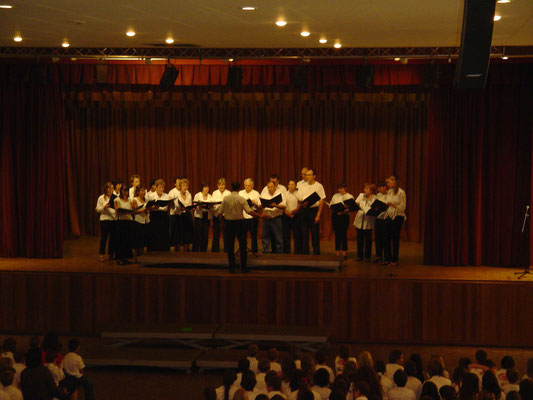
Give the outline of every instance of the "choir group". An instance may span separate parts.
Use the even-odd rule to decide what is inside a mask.
[[[311,168],[302,168],[302,181],[289,180],[287,188],[281,184],[277,175],[272,175],[261,193],[254,189],[254,181],[249,178],[244,181],[244,189],[237,193],[244,198],[254,213],[243,212],[243,218],[251,238],[251,252],[258,253],[258,220],[262,217],[262,249],[264,253],[291,253],[291,238],[294,243],[294,254],[310,254],[309,235],[314,255],[320,254],[319,224],[325,205],[329,206],[332,214],[332,225],[335,235],[335,249],[337,255],[346,258],[350,213],[356,213],[354,223],[357,233],[357,248],[358,260],[371,261],[372,231],[375,237],[376,263],[397,265],[398,260],[400,231],[405,220],[406,194],[398,185],[398,180],[394,175],[377,184],[365,183],[363,192],[356,198],[347,192],[345,183],[337,184],[337,191],[328,204],[323,186],[316,179],[316,172]],[[223,177],[218,180],[218,189],[211,194],[208,183],[202,183],[193,198],[189,190],[189,180],[178,176],[174,181],[175,187],[165,194],[165,183],[163,179],[151,180],[149,190],[142,186],[138,175],[132,175],[129,188],[118,180],[104,184],[104,193],[98,198],[96,210],[100,215],[101,236],[99,253],[101,262],[105,260],[105,252],[107,241],[109,258],[123,264],[143,253],[145,247],[150,251],[169,251],[172,246],[177,251],[207,251],[209,231],[212,226],[212,237],[211,251],[220,252],[220,236],[224,236],[225,219],[221,207],[222,200],[232,193],[226,187],[226,181]],[[224,239],[224,252],[227,247]]]

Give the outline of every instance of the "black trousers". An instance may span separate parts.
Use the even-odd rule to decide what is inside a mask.
[[[349,225],[349,215],[347,214],[338,215],[335,213],[332,214],[332,226],[334,231],[335,237],[335,251],[347,251],[347,232]]]
[[[246,243],[247,226],[244,218],[239,220],[225,220],[225,246],[227,250],[228,261],[230,270],[231,271],[235,270],[235,238],[237,238],[239,243],[239,248],[242,272],[247,270],[247,241]]]
[[[385,232],[387,221],[383,219],[377,219],[376,217],[374,227],[375,244],[376,258],[384,260],[384,250]]]
[[[313,250],[313,255],[319,255],[320,253],[319,223],[314,222],[318,212],[318,206],[313,208],[304,208],[301,212],[301,217],[302,247],[302,254],[309,254],[309,233],[311,233],[311,239]]]
[[[170,215],[169,217],[170,233],[170,246],[177,246],[180,244],[181,226],[180,222],[179,215]]]
[[[208,247],[208,237],[210,224],[210,220],[206,217],[202,218],[195,217],[194,222],[194,234],[193,251],[206,252]]]
[[[133,244],[132,240],[133,228],[133,221],[127,220],[117,220],[117,237],[118,241],[117,254],[117,260],[125,260],[132,257]]]
[[[361,229],[356,229],[357,233],[357,252],[359,258],[364,258],[370,260],[371,256],[372,244],[372,229],[365,230]]]
[[[219,252],[220,248],[220,242],[219,242],[221,231],[223,238],[224,252],[226,252],[225,227],[225,221],[223,217],[213,217],[213,236],[211,250],[213,252]]]
[[[108,252],[109,256],[112,256],[113,252],[112,243],[111,237],[113,236],[113,232],[112,232],[116,225],[116,221],[108,220],[100,220],[101,237],[100,241],[99,252],[100,256],[105,254],[106,245],[109,239]]]
[[[170,247],[169,226],[169,215],[167,211],[152,211],[150,214],[150,236],[148,246],[148,251],[169,251]]]
[[[405,218],[402,216],[397,216],[394,220],[388,219],[386,220],[385,233],[384,249],[385,261],[394,262],[398,262],[399,253],[400,233]]]
[[[250,219],[245,219],[246,232],[249,232],[251,237],[251,249],[252,253],[258,253],[258,218],[252,218]]]
[[[178,216],[180,232],[178,244],[181,245],[188,245],[193,243],[194,229],[194,225],[191,213],[189,212],[185,212]]]
[[[294,254],[302,254],[302,240],[300,218],[299,214],[296,214],[291,218],[283,214],[282,218],[283,226],[283,252],[287,254],[291,253],[291,232],[294,242]]]

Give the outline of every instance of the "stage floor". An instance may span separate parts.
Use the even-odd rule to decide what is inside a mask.
[[[423,265],[423,243],[402,242],[400,249],[400,266],[395,268],[395,276],[390,276],[393,267],[366,262],[355,262],[355,248],[348,252],[348,257],[339,272],[329,271],[321,271],[300,269],[296,270],[285,270],[278,268],[273,270],[263,269],[255,269],[245,276],[252,278],[271,278],[277,276],[303,278],[323,277],[345,279],[351,278],[390,279],[465,281],[504,282],[517,281],[516,273],[520,268],[489,267],[485,266],[460,266],[456,267],[444,266]],[[144,267],[139,264],[125,265],[121,266],[111,261],[99,262],[97,252],[99,238],[86,236],[79,239],[65,240],[64,257],[60,259],[0,258],[0,271],[9,271],[71,273],[133,274],[168,275],[198,275],[215,277],[229,275],[226,269],[213,266],[206,268],[174,268]],[[331,258],[334,254],[334,241],[321,241],[321,256],[298,256],[318,260],[324,256]],[[532,281],[533,276],[526,276],[521,281]],[[188,253],[184,256],[190,257],[192,253]]]

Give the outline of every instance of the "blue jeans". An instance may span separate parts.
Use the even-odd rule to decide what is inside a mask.
[[[271,245],[272,243],[272,253],[283,253],[282,232],[282,220],[280,216],[272,219],[263,219],[262,242],[263,249],[263,253],[267,253],[270,252]]]

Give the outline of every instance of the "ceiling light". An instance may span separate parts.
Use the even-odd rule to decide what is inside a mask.
[[[233,58],[229,58],[228,60],[229,62],[233,62],[235,60]]]
[[[302,31],[301,34],[301,36],[306,37],[307,37],[311,34],[310,33],[309,31]]]
[[[281,20],[281,19],[277,21],[276,20],[276,25],[280,27],[282,27],[286,26],[287,22],[285,20]]]
[[[67,48],[68,48],[70,44],[69,43],[68,41],[63,41],[62,46],[62,47]]]
[[[16,42],[20,42],[22,41],[22,37],[20,35],[16,35],[18,36],[15,36],[13,40]]]
[[[6,5],[0,5],[0,9],[12,9],[12,6],[10,5],[4,4]]]
[[[394,61],[400,61],[400,57],[396,57],[395,56]]]
[[[511,2],[511,0],[498,0],[497,3],[502,4],[506,4]]]
[[[495,14],[494,19],[495,22],[501,20],[502,17],[500,15],[496,15]]]
[[[126,33],[127,36],[131,37],[135,36],[136,33],[134,33],[136,32],[132,30],[128,30]]]
[[[170,37],[168,38],[164,41],[168,44],[172,44],[174,43],[174,39]]]
[[[243,9],[241,10],[246,11],[253,11],[257,8],[250,6],[246,6],[241,8]]]
[[[327,44],[327,39],[323,38],[322,37],[319,41],[319,43],[325,44],[326,42]]]
[[[340,42],[337,42],[334,44],[334,48],[338,48],[337,49],[342,47],[342,46]]]
[[[508,60],[510,58],[507,56],[502,56],[501,58],[504,60]]]

